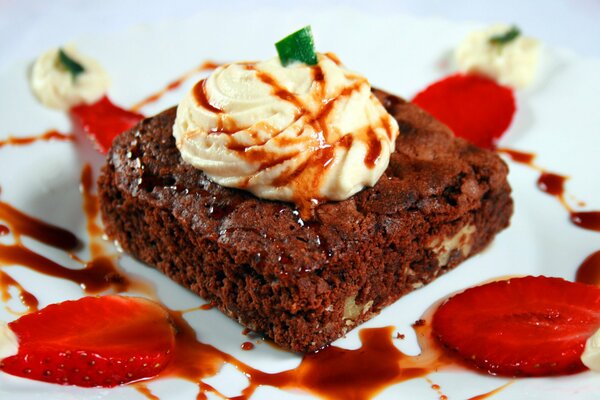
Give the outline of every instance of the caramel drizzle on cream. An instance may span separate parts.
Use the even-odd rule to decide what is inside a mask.
[[[202,79],[195,85],[193,89],[194,97],[200,106],[216,114],[221,114],[222,110],[213,106],[210,102],[207,96],[206,91],[206,79]]]
[[[322,106],[308,118],[306,124],[312,126],[317,134],[318,146],[311,147],[312,154],[300,165],[289,169],[273,181],[273,185],[277,187],[293,185],[295,196],[294,201],[305,217],[310,218],[312,208],[324,200],[314,195],[316,188],[319,188],[326,171],[333,164],[336,148],[340,147],[348,150],[352,145],[354,138],[352,134],[343,134],[336,132],[340,138],[332,139],[328,119],[338,100],[351,97],[363,84],[367,83],[366,79],[360,78],[351,86],[344,89],[337,96],[320,101]],[[211,104],[206,92],[206,78],[197,83],[193,89],[194,98],[199,106],[216,115],[217,127],[208,134],[227,134],[231,139],[227,147],[249,162],[260,162],[259,171],[275,167],[297,156],[297,152],[277,156],[260,147],[266,143],[256,143],[249,146],[237,142],[232,135],[240,129],[229,122],[222,109],[218,108]],[[243,65],[246,70],[255,71],[257,78],[271,87],[273,95],[294,105],[297,110],[295,121],[311,112],[299,97],[285,88],[270,74],[261,70],[257,70],[252,63]],[[365,165],[370,169],[374,168],[382,152],[382,145],[376,134],[375,127],[369,126],[357,137],[367,145],[367,153],[364,158]],[[246,130],[251,133],[259,129],[271,132],[269,140],[273,140],[282,145],[289,144],[290,140],[280,135],[284,130],[276,131],[268,123],[260,123]],[[312,67],[314,84],[318,85],[317,96],[323,100],[324,96],[326,78],[320,66]],[[386,118],[382,116],[379,127],[385,128],[388,138],[392,139],[392,127]],[[337,65],[341,64],[338,58],[327,54]]]

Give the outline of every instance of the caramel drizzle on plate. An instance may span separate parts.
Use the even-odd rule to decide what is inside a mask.
[[[103,231],[97,222],[99,212],[97,196],[92,193],[93,182],[91,166],[84,165],[81,176],[81,187],[84,213],[87,219],[87,228],[90,240],[89,246],[91,261],[82,261],[74,252],[82,247],[82,241],[69,231],[31,216],[0,200],[0,220],[7,224],[14,240],[12,244],[0,243],[0,291],[3,295],[3,301],[7,299],[8,288],[12,287],[17,289],[22,303],[31,312],[37,309],[38,299],[4,271],[2,267],[18,265],[44,275],[67,280],[77,284],[88,294],[95,294],[111,289],[116,292],[125,292],[133,289],[150,295],[154,293],[153,287],[147,282],[141,279],[134,279],[124,274],[115,263],[115,256],[105,250],[102,240]],[[65,252],[69,257],[82,265],[79,269],[67,267],[45,256],[23,243],[21,236],[26,236]]]
[[[15,311],[7,306],[7,310],[11,313],[17,315],[21,315],[26,313],[38,311],[39,301],[33,294],[25,289],[22,285],[9,275],[0,269],[0,297],[3,302],[7,303],[13,297],[10,293],[10,288],[14,288],[18,293],[19,299],[21,303],[27,309],[23,313]]]
[[[551,172],[541,167],[534,163],[536,156],[535,154],[506,148],[500,148],[495,151],[508,156],[513,161],[527,166],[539,172],[540,172],[537,182],[538,189],[556,198],[569,214],[570,220],[573,224],[583,229],[600,232],[600,211],[577,211],[566,201],[565,194],[565,185],[569,177]]]
[[[175,377],[197,383],[199,392],[196,399],[206,399],[206,393],[212,393],[222,398],[228,398],[212,386],[205,384],[202,380],[215,375],[226,364],[232,365],[249,379],[249,384],[242,390],[241,394],[232,398],[236,400],[248,400],[260,386],[269,386],[285,390],[300,390],[323,399],[337,400],[346,399],[366,400],[372,398],[390,385],[425,376],[430,373],[449,368],[458,368],[454,361],[431,338],[431,326],[427,323],[413,325],[423,352],[416,356],[407,356],[393,345],[395,327],[387,327],[363,329],[359,333],[362,344],[360,348],[352,350],[331,346],[326,347],[315,353],[304,355],[299,366],[293,369],[277,373],[266,373],[251,367],[228,354],[198,340],[195,331],[183,317],[183,312],[170,311],[171,317],[178,331],[173,362],[159,375],[159,378]],[[145,384],[140,384],[144,387],[137,390],[143,393],[150,399],[157,399]]]
[[[359,332],[363,346],[353,351],[330,346],[316,353],[305,356],[299,366],[292,370],[271,374],[254,369],[227,354],[199,341],[194,330],[183,317],[183,312],[171,311],[172,317],[179,329],[177,342],[175,362],[165,370],[161,377],[176,377],[195,382],[199,387],[198,399],[206,399],[206,393],[212,393],[222,398],[226,398],[214,388],[200,380],[216,375],[225,362],[234,365],[249,378],[249,384],[236,399],[248,399],[259,386],[269,385],[284,389],[299,389],[327,399],[349,398],[364,399],[370,398],[392,384],[419,377],[453,365],[453,361],[443,354],[431,338],[430,325],[424,322],[414,325],[422,350],[421,355],[414,357],[404,355],[392,344],[394,328],[390,327],[363,329]],[[10,248],[22,247],[27,255],[32,254],[44,263],[51,261],[27,248],[20,242],[21,234],[69,253],[80,246],[80,240],[69,231],[26,214],[7,203],[0,201],[0,219],[8,225],[0,225],[0,235],[4,236],[12,233],[15,243]],[[92,194],[93,184],[91,167],[85,165],[81,178],[85,214],[88,219],[87,227],[90,235],[98,238],[102,231],[96,221],[98,213],[97,197]],[[3,270],[4,263],[0,262],[0,293],[4,302],[8,300],[8,288],[13,287],[20,291],[22,301],[33,312],[37,307],[37,299]],[[81,279],[75,279],[61,271],[70,269],[57,264],[47,271],[49,275],[66,279],[82,284]],[[145,383],[133,384],[138,392],[153,400],[160,399],[148,389]],[[508,386],[512,381],[495,390],[473,398],[487,398]],[[338,142],[349,147],[353,136],[345,135]],[[97,242],[90,250],[100,256],[101,252]],[[97,273],[94,279],[105,280],[107,274]],[[123,290],[131,290],[131,285],[125,283]],[[114,287],[112,283],[105,284],[104,288]],[[86,292],[94,292],[87,287]],[[83,270],[89,268],[87,263]],[[17,144],[27,144],[33,141]]]
[[[155,93],[152,94],[132,106],[130,110],[134,112],[139,112],[144,107],[159,100],[161,98],[167,93],[180,87],[183,83],[194,75],[201,72],[213,70],[219,67],[221,65],[213,61],[205,61],[195,68],[185,73],[177,79],[172,81]]]
[[[7,139],[0,140],[0,148],[8,145],[19,146],[28,145],[38,141],[74,141],[74,135],[62,133],[56,130],[51,130],[39,135],[22,137],[18,137],[8,136]]]

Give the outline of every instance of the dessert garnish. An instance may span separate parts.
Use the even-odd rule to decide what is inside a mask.
[[[66,48],[52,49],[41,55],[34,65],[31,78],[31,86],[34,93],[39,100],[48,107],[69,111],[72,119],[77,128],[88,134],[99,150],[104,153],[109,149],[113,139],[120,133],[132,127],[143,118],[141,114],[121,108],[112,103],[105,93],[110,82],[107,74],[98,62],[79,53],[71,46]]]
[[[477,146],[490,149],[494,148],[498,140],[510,125],[516,110],[515,99],[511,88],[500,85],[493,80],[484,76],[478,75],[455,74],[434,83],[419,93],[414,97],[413,102],[447,125],[453,131],[456,136],[464,138]]]
[[[94,105],[90,106],[84,104],[79,106],[81,110],[84,110],[79,114],[84,115],[81,121],[81,125],[84,126],[86,125],[85,121],[87,121],[88,116],[91,120],[95,120],[99,121],[97,125],[102,127],[104,117],[101,112],[97,115],[95,115],[96,111],[95,109],[93,110],[89,107],[97,107],[101,109],[106,106],[109,111],[107,114],[108,115],[112,114],[112,109],[109,107],[113,107],[118,110],[125,111],[120,109],[112,104],[108,98],[104,97]],[[390,368],[382,365],[380,360],[382,359],[384,354],[394,353],[395,350],[392,345],[391,348],[386,350],[381,345],[381,343],[385,343],[390,342],[391,344],[390,338],[391,328],[379,328],[380,331],[386,334],[380,335],[377,339],[379,340],[374,341],[374,345],[376,350],[385,350],[379,353],[381,356],[376,359],[377,364],[385,371],[378,373],[379,370],[375,371],[375,367],[370,371],[380,377],[386,376],[385,373],[390,374]],[[317,361],[313,364],[318,365],[318,370],[315,366],[315,374],[316,378],[315,383],[309,383],[316,388],[323,382],[324,387],[331,392],[331,386],[330,382],[324,382],[323,378],[321,359],[318,358],[328,355],[332,356],[330,355],[336,356],[336,348],[330,347],[314,355],[315,357],[309,356],[304,359],[307,360],[306,364],[308,365],[312,357],[312,361]],[[403,379],[409,379],[412,377],[420,376],[431,371],[429,368],[412,368],[416,374],[413,376],[406,376],[412,374],[411,368],[408,369],[409,374],[406,373],[407,369],[402,370],[403,368],[401,365],[400,370],[396,371],[396,374],[399,379],[402,375]],[[112,137],[110,133],[105,133],[101,130],[91,129],[91,135],[98,135],[97,139],[107,138],[107,140],[103,141],[102,145],[105,149],[109,147],[112,141]],[[283,63],[283,58],[281,58],[281,65],[288,66],[285,68],[294,68],[298,63],[302,63],[310,65],[309,63],[300,59],[292,59],[291,57],[287,63]],[[282,388],[288,387],[287,385],[289,384],[287,380],[290,380],[290,382],[296,382],[294,377],[290,374],[285,372],[277,375],[281,375],[284,379],[281,380],[281,384]],[[348,388],[346,380],[347,376],[346,378],[342,377],[344,384],[342,389],[335,388],[336,393],[341,392],[345,390],[349,390],[347,395],[355,395],[356,391],[352,388]],[[549,372],[549,374],[566,373],[574,372],[570,367],[561,366],[563,365],[550,365],[550,367],[555,368],[563,368],[563,370],[559,370],[558,372],[554,371],[555,372]],[[204,98],[203,100],[211,100],[211,101],[206,101],[205,105],[207,109],[211,110],[211,106],[214,109],[215,113],[220,114],[224,112],[220,107],[216,107],[212,104],[212,100],[213,99],[208,99]],[[293,98],[288,96],[285,90],[282,92],[280,87],[277,87],[274,92],[276,96],[278,96],[283,99],[289,101]],[[135,116],[128,120],[128,115],[123,116],[125,127],[121,130],[124,130],[138,121]],[[505,43],[497,43],[495,44],[498,48],[508,44],[514,40],[515,40],[518,35],[519,37],[518,32],[513,38],[497,39]],[[256,380],[253,382],[251,381],[251,385],[261,385],[255,382],[261,382],[261,374],[257,373],[252,378]],[[98,385],[105,386],[113,386],[120,383],[125,383],[130,381],[126,380],[120,380],[117,378],[114,379],[119,382],[115,383],[101,384]],[[474,76],[473,77],[469,76],[468,78],[465,77],[463,84],[476,81],[480,77]],[[533,315],[532,320],[534,321],[534,325],[540,325],[540,322],[536,319],[539,315],[533,312],[527,312],[525,313]],[[272,377],[265,378],[267,374],[263,374],[264,384],[274,383],[275,379]],[[535,293],[543,290],[537,287],[538,283],[533,282],[530,286],[533,288],[531,292]],[[589,346],[597,346],[598,339],[594,339],[594,337],[588,339]],[[376,387],[383,387],[394,380],[387,378],[381,381],[386,381]],[[363,362],[364,358],[362,355],[358,354],[357,360],[359,360],[353,364],[358,365]],[[216,134],[230,134],[230,132],[216,130],[209,133]],[[314,391],[314,393],[321,393],[321,391],[313,388],[311,385],[311,387],[307,386],[306,389],[310,391]],[[52,382],[71,384],[71,383],[64,380],[64,377],[62,381],[53,381],[49,379],[46,379],[47,381]],[[497,138],[492,135],[489,147],[493,147],[494,142]],[[454,89],[455,92],[459,92],[463,89],[459,89],[463,86],[457,85]],[[311,378],[310,374],[303,373],[303,371],[299,374],[307,378]],[[27,329],[39,330],[35,324],[33,324]],[[149,375],[147,376],[142,376],[139,378],[132,379],[135,380],[144,379],[147,377],[151,377],[154,375]],[[169,321],[167,322],[170,324],[171,334],[173,334],[173,324]],[[130,372],[127,372],[127,377],[132,378],[134,374]],[[582,358],[584,364],[588,365],[585,359],[585,351]],[[337,366],[342,365],[347,363],[336,362],[334,365]],[[336,59],[331,56],[327,55],[331,60],[337,63]],[[4,369],[4,364],[0,361],[0,370]],[[345,352],[348,351],[343,351],[339,353],[341,354],[347,359]],[[421,320],[422,324],[416,324],[416,327],[425,324],[425,321]],[[39,347],[30,346],[34,351],[35,356],[35,351]],[[509,36],[510,30],[503,35],[498,36]],[[523,373],[520,369],[517,373],[511,373],[514,375]],[[361,349],[356,352],[362,352],[363,350],[368,353],[368,350],[364,349]],[[398,367],[398,363],[394,363],[391,367]],[[195,338],[195,332],[192,331],[191,337]],[[544,363],[540,366],[543,368],[548,368]],[[81,380],[80,378],[74,377],[73,380],[77,382],[77,379]],[[318,62],[323,55],[319,55],[317,61]],[[202,382],[199,382],[199,385],[202,391]],[[72,79],[75,80],[76,76],[72,74]],[[360,369],[360,374],[363,375],[364,371]],[[510,123],[510,118],[506,126],[507,128]],[[64,304],[73,303],[77,303],[75,302],[65,302]],[[72,115],[77,116],[77,114],[72,111]],[[205,82],[200,81],[203,82],[202,89],[203,91]],[[509,288],[509,291],[514,289],[514,284],[513,287]],[[439,340],[444,343],[440,335]],[[366,342],[364,342],[362,346],[366,347]],[[534,356],[538,356],[536,352],[533,352]],[[226,359],[231,362],[231,361],[227,356],[224,360]],[[28,374],[33,374],[33,371],[29,371]],[[352,379],[353,383],[359,380]],[[362,384],[362,380],[360,387],[367,386]],[[250,378],[252,374],[246,373]],[[167,353],[170,354],[173,352],[169,350]],[[119,133],[114,129],[113,129],[114,133]],[[561,307],[565,307],[565,304],[561,304]],[[132,328],[130,325],[128,328],[130,331]],[[503,120],[500,118],[496,122],[497,125],[499,120]],[[76,110],[78,107],[74,107],[73,110]],[[117,296],[106,296],[109,297],[119,297]],[[12,324],[18,323],[18,321],[11,323]],[[400,355],[397,357],[400,358],[404,356]],[[171,365],[177,364],[174,361]],[[311,48],[312,46],[312,36],[311,38]],[[200,98],[201,96],[207,97],[204,95],[200,94]],[[489,106],[491,110],[493,104]],[[454,298],[452,300],[448,301],[448,303],[452,302]],[[125,374],[125,372],[121,372],[121,375]],[[553,314],[549,317],[554,318]],[[489,372],[498,373],[492,371],[488,370]],[[369,390],[369,393],[372,393],[372,390]],[[468,131],[468,129],[465,129],[464,132]],[[527,278],[522,278],[524,279],[533,278],[529,277]],[[533,306],[528,309],[532,310]],[[51,371],[49,370],[45,370],[44,372]],[[26,377],[32,378],[31,375]],[[299,385],[300,381],[295,384]],[[505,116],[508,114],[503,114],[501,115]],[[224,123],[224,119],[220,121]],[[312,200],[320,200],[315,198]],[[133,329],[133,330],[137,329],[134,326]],[[556,298],[552,301],[557,301]],[[573,338],[568,338],[569,341]],[[160,368],[164,367],[161,364]],[[326,369],[331,370],[331,367]],[[81,371],[76,372],[81,374]],[[310,28],[308,32],[310,35]],[[490,37],[490,44],[492,41]],[[513,100],[513,107],[514,105],[514,98]],[[510,117],[512,119],[512,112]],[[363,336],[361,331],[361,338]],[[550,278],[543,278],[546,279],[552,279]],[[269,84],[275,81],[271,81]],[[505,109],[501,111],[507,111]],[[476,288],[469,290],[475,290]],[[514,295],[512,299],[514,301]],[[128,299],[129,301],[134,299]],[[508,300],[506,303],[510,303]],[[563,302],[567,304],[567,301]],[[598,313],[595,310],[594,313]],[[168,314],[166,319],[168,320]],[[102,331],[99,328],[98,331]],[[2,333],[0,330],[0,336]],[[79,368],[78,366],[73,368]],[[537,372],[540,369],[536,369]],[[83,380],[86,380],[84,376]],[[73,384],[79,384],[78,382]],[[93,386],[93,384],[87,386]],[[325,390],[323,393],[327,393]],[[516,353],[519,354],[518,350]],[[3,357],[1,354],[0,358]],[[281,52],[279,56],[281,57]],[[86,386],[85,384],[81,386]],[[176,325],[179,327],[179,324]],[[292,387],[291,384],[289,387]],[[284,40],[288,39],[289,38],[284,39]],[[314,51],[314,47],[312,50]],[[244,151],[248,149],[246,148]],[[457,297],[461,295],[455,296]],[[80,302],[84,300],[80,300]],[[279,53],[279,47],[278,50]],[[513,111],[514,114],[514,108]],[[463,116],[464,119],[464,113]],[[141,118],[141,116],[138,117]],[[97,133],[100,132],[100,134]],[[365,159],[366,162],[366,156]],[[587,346],[586,349],[587,352]],[[294,35],[294,34],[289,37]],[[537,368],[541,367],[536,367]]]
[[[2,359],[13,355],[17,354],[18,350],[18,341],[16,336],[8,326],[5,322],[0,322],[0,364]]]
[[[7,325],[18,340],[18,352],[0,361],[0,370],[13,375],[46,382],[87,387],[101,386],[108,387],[154,377],[164,369],[172,358],[175,344],[175,330],[167,310],[155,303],[142,298],[109,295],[101,297],[85,297],[81,299],[50,305],[40,311],[25,315]]]
[[[261,198],[294,202],[304,210],[324,200],[344,200],[367,186],[374,186],[386,168],[398,133],[398,124],[372,93],[367,79],[342,67],[327,54],[317,54],[317,64],[295,63],[284,66],[279,58],[258,62],[233,63],[219,67],[207,78],[200,81],[185,96],[179,105],[173,131],[177,146],[184,161],[203,171],[212,181],[223,186],[247,190]],[[303,29],[302,37],[310,32]]]
[[[568,212],[570,222],[582,229],[600,232],[600,211],[579,211],[569,204],[565,184],[569,177],[550,171],[534,162],[536,157],[534,153],[505,148],[499,148],[495,151],[506,155],[514,162],[525,165],[534,170],[540,173],[536,183],[539,190],[556,198],[563,207]],[[575,281],[591,284],[596,284],[600,282],[600,278],[596,274],[595,270],[600,267],[593,267],[600,259],[593,257],[582,264],[581,268],[581,275],[578,273]]]
[[[31,80],[32,91],[45,106],[56,109],[67,110],[76,105],[93,103],[99,100],[105,94],[110,82],[108,75],[98,62],[80,53],[71,45],[64,48],[54,48],[41,55],[36,61],[32,69]]]
[[[558,278],[528,276],[494,282],[471,288],[448,299],[435,312],[432,323],[433,334],[442,344],[459,355],[468,364],[492,374],[507,376],[544,376],[575,373],[585,369],[581,357],[586,341],[600,328],[600,287],[571,282]]]
[[[84,67],[79,63],[67,55],[65,51],[61,48],[59,48],[58,53],[58,59],[61,65],[68,70],[71,74],[73,80],[75,80],[79,75],[85,71]]]
[[[56,130],[49,130],[40,135],[26,136],[19,136],[17,137],[9,135],[6,139],[0,141],[0,147],[10,145],[15,146],[28,145],[37,141],[70,141],[74,140],[74,135],[67,133],[63,133]]]
[[[122,132],[132,127],[144,118],[144,116],[136,112],[129,111],[117,106],[105,95],[98,102],[91,104],[87,104],[83,103],[75,106],[70,109],[70,115],[77,128],[83,130],[93,141],[100,152],[106,153],[110,147],[114,138]]]
[[[516,39],[521,33],[520,29],[516,26],[513,25],[510,29],[503,33],[492,35],[489,39],[490,43],[495,45],[502,46],[507,44]]]
[[[600,372],[600,328],[586,341],[585,348],[581,356],[581,360],[583,364],[591,370],[598,372]]]
[[[289,35],[275,44],[282,66],[287,66],[292,63],[297,62],[302,62],[308,65],[316,65],[318,62],[317,54],[314,45],[314,41],[310,25],[303,28]]]
[[[598,250],[586,257],[579,267],[578,267],[575,280],[579,282],[599,286],[600,286],[600,250]]]
[[[520,30],[515,26],[510,27],[504,24],[497,24],[483,30],[472,32],[457,48],[454,55],[459,71],[466,73],[479,73],[490,77],[502,84],[517,88],[522,88],[527,86],[533,81],[537,68],[540,50],[538,41],[522,35]]]

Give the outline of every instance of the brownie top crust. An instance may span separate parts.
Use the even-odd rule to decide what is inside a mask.
[[[387,169],[375,186],[366,188],[347,200],[319,204],[310,219],[302,219],[293,204],[259,199],[244,191],[222,187],[212,182],[200,171],[182,161],[172,134],[172,128],[176,113],[175,107],[147,120],[116,138],[108,155],[107,168],[114,170],[113,183],[123,193],[127,193],[143,204],[169,211],[183,227],[195,246],[200,248],[210,242],[229,250],[221,254],[229,262],[241,265],[284,286],[288,280],[302,289],[303,284],[314,293],[307,293],[306,302],[317,302],[319,294],[328,290],[332,284],[322,274],[328,267],[337,269],[335,276],[343,278],[347,265],[360,265],[364,269],[372,262],[387,263],[381,244],[387,247],[427,246],[427,243],[405,243],[408,237],[436,237],[438,225],[451,223],[480,208],[484,199],[511,191],[506,181],[507,166],[495,153],[476,147],[461,139],[456,139],[447,127],[413,104],[379,90],[373,91],[391,115],[398,121],[400,132]],[[170,235],[167,231],[156,234]]]

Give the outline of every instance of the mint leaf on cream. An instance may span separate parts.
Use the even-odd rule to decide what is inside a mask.
[[[277,42],[275,45],[282,65],[286,66],[295,62],[301,62],[310,65],[316,65],[318,61],[316,52],[314,46],[314,41],[311,28],[310,26],[306,26]]]
[[[86,71],[83,66],[72,58],[66,54],[66,52],[60,47],[58,53],[58,58],[60,65],[66,69],[72,76],[72,79],[74,80],[82,73]]]
[[[521,31],[517,26],[513,25],[509,30],[502,34],[495,35],[490,37],[489,42],[494,45],[503,46],[511,42],[521,35]]]

